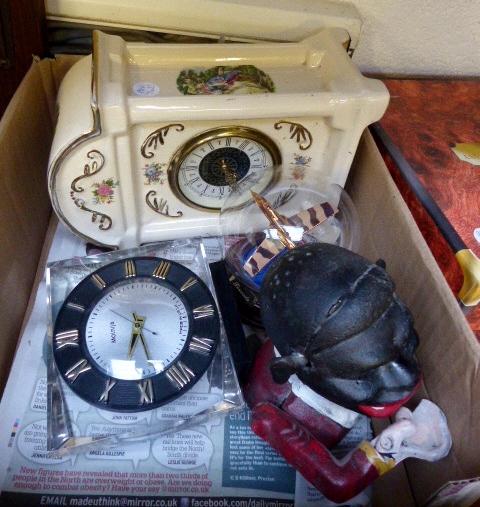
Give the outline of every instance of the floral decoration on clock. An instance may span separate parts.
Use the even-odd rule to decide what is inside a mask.
[[[143,174],[145,178],[144,183],[146,185],[159,184],[163,184],[165,181],[165,171],[164,167],[167,164],[153,163],[145,164],[145,165],[142,169]]]
[[[94,188],[93,193],[93,201],[92,201],[94,205],[105,204],[109,204],[113,202],[115,193],[114,188],[118,187],[119,183],[114,181],[112,177],[104,180],[100,183],[93,183],[92,186]]]

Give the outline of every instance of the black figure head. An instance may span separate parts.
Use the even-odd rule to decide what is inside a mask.
[[[410,311],[395,293],[394,284],[381,262],[372,263],[360,255],[335,245],[320,243],[310,243],[293,249],[278,259],[267,272],[260,293],[260,306],[263,323],[280,356],[270,364],[274,379],[282,384],[294,373],[315,392],[344,407],[380,417],[390,416],[413,394],[421,379],[420,369],[414,356],[418,341]]]

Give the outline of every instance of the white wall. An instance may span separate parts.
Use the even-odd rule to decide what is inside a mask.
[[[480,0],[352,0],[363,21],[363,31],[353,59],[362,72],[389,74],[469,76],[480,76]]]

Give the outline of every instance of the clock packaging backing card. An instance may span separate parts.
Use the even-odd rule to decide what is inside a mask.
[[[200,239],[155,243],[142,247],[65,260],[49,264],[46,271],[49,318],[47,341],[48,394],[47,403],[48,419],[47,444],[48,450],[59,455],[130,445],[132,441],[166,434],[198,424],[206,424],[230,411],[241,409],[244,405],[203,244]]]

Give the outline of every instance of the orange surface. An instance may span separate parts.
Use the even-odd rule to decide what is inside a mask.
[[[480,228],[479,204],[480,200],[480,167],[459,159],[451,148],[457,143],[480,143],[480,80],[455,81],[421,80],[384,80],[391,95],[390,105],[380,123],[415,171],[421,182],[440,207],[469,249],[480,258],[480,244],[473,236],[474,229]]]
[[[474,237],[474,230],[480,227],[480,167],[459,159],[451,148],[458,143],[480,143],[480,80],[383,80],[391,95],[390,104],[380,124],[414,170],[419,180],[438,205],[467,247],[480,257],[480,244]],[[463,282],[463,275],[451,250],[430,218],[396,170],[391,160],[385,155],[387,164],[423,234],[453,291],[457,294]],[[480,310],[478,306],[468,314],[467,318],[476,335],[480,340]]]

